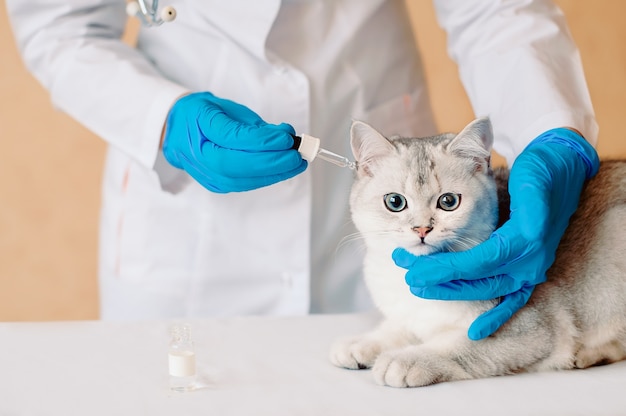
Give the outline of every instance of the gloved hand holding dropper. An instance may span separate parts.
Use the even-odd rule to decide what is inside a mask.
[[[247,191],[273,184],[295,176],[306,169],[307,163],[297,151],[293,149],[295,132],[292,126],[284,123],[279,125],[268,124],[249,108],[229,100],[219,98],[208,92],[198,92],[184,96],[175,103],[168,116],[163,142],[163,152],[166,159],[172,165],[185,171],[208,190],[218,193]]]
[[[355,164],[348,159],[320,147],[320,139],[308,135],[296,136],[293,127],[285,123],[278,125],[268,124],[249,108],[229,100],[221,99],[208,92],[190,94],[179,99],[174,105],[168,116],[163,143],[163,150],[166,160],[174,166],[185,171],[208,190],[219,193],[246,191],[270,185],[292,177],[304,171],[308,162],[318,157],[338,166],[354,169]]]

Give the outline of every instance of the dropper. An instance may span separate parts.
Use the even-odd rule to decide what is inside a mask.
[[[312,162],[317,157],[340,167],[346,167],[352,170],[356,169],[356,162],[350,161],[348,158],[329,151],[320,147],[320,139],[303,133],[301,136],[293,136],[294,140],[294,144],[293,148],[297,150],[301,154],[303,159]]]

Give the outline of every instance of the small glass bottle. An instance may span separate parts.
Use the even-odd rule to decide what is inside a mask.
[[[171,330],[171,340],[169,346],[169,371],[170,387],[172,391],[183,392],[192,390],[196,380],[196,367],[195,352],[191,335],[191,330],[189,324],[175,324]]]

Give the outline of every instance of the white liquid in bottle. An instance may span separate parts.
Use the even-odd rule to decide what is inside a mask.
[[[171,333],[171,338],[168,357],[170,385],[171,390],[181,392],[189,391],[193,389],[196,379],[196,364],[195,353],[191,336],[190,326],[185,324],[180,326],[180,324],[173,327]]]

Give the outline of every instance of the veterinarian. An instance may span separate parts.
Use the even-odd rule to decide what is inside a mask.
[[[306,133],[322,138],[326,149],[349,155],[348,132],[351,119],[364,120],[387,134],[428,135],[436,133],[420,60],[403,1],[374,0],[329,0],[167,1],[168,13],[175,9],[176,20],[141,29],[136,49],[121,42],[127,18],[124,0],[6,0],[12,26],[26,65],[50,94],[52,103],[109,143],[103,180],[99,264],[102,319],[166,318],[250,314],[282,315],[363,310],[371,305],[361,279],[362,250],[352,237],[347,200],[353,172],[316,161],[308,165],[292,147],[294,133]],[[449,47],[476,114],[492,118],[496,139],[495,148],[511,165],[512,219],[487,242],[468,252],[415,258],[398,249],[393,256],[398,265],[406,268],[409,287],[418,296],[452,299],[502,298],[502,304],[475,322],[468,335],[476,340],[493,332],[527,301],[535,285],[543,280],[569,216],[576,207],[582,182],[596,171],[598,162],[594,149],[598,131],[578,52],[561,13],[550,1],[435,0],[438,21],[447,32]]]

